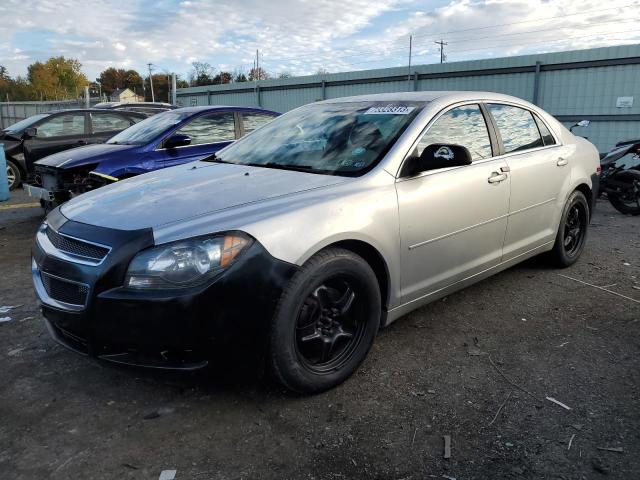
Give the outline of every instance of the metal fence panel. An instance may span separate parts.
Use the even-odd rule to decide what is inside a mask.
[[[244,83],[178,89],[178,98],[184,106],[193,101],[235,105],[259,105],[281,112],[318,100],[371,93],[394,92],[413,90],[482,90],[510,94],[536,103],[568,125],[581,118],[590,119],[592,124],[582,135],[587,136],[602,151],[608,150],[619,140],[640,136],[640,44],[611,47],[440,64],[414,66],[411,70],[411,79],[407,79],[408,69],[402,67],[261,81],[256,84]],[[620,106],[619,97],[633,97],[633,106]]]

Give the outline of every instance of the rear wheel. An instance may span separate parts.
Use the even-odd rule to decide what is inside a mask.
[[[621,213],[633,215],[640,215],[640,181],[632,179],[627,189],[622,193],[618,194],[612,193],[608,193],[607,196],[612,205]]]
[[[302,393],[315,393],[334,387],[348,378],[364,360],[372,344],[378,329],[381,313],[381,301],[379,288],[376,277],[370,266],[360,257],[349,251],[341,249],[328,249],[311,258],[293,278],[281,298],[272,322],[270,337],[270,363],[276,379],[289,389]]]
[[[563,211],[554,246],[551,255],[552,261],[558,266],[563,267],[567,267],[576,262],[583,250],[587,233],[589,221],[589,205],[583,193],[579,191],[574,191],[570,196],[565,205]]]
[[[6,171],[10,190],[14,190],[20,186],[22,182],[22,174],[20,169],[16,163],[7,157],[6,162]]]

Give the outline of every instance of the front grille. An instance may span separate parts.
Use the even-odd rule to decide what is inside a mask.
[[[96,245],[72,238],[60,234],[48,226],[46,229],[46,233],[49,240],[57,249],[70,255],[81,257],[93,260],[97,262],[101,262],[106,257],[109,252],[108,248]]]
[[[89,293],[89,286],[69,281],[41,272],[41,281],[48,295],[56,301],[78,306],[82,306],[86,305],[87,297]]]

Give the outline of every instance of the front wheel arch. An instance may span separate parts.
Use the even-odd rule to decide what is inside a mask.
[[[335,242],[324,247],[321,251],[333,248],[341,248],[352,252],[361,257],[367,262],[374,272],[378,281],[384,311],[386,312],[390,299],[390,275],[387,263],[381,253],[372,245],[364,241],[352,239],[353,240],[343,240]],[[380,323],[384,325],[384,320]]]

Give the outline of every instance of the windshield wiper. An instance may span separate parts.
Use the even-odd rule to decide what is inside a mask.
[[[288,170],[307,172],[317,170],[313,166],[307,165],[282,164],[275,162],[269,162],[265,163],[250,163],[244,164],[249,166],[270,168]]]
[[[199,161],[208,162],[212,162],[230,164],[235,164],[234,162],[230,162],[222,159],[218,157],[215,153],[214,153],[209,156],[202,159]]]

